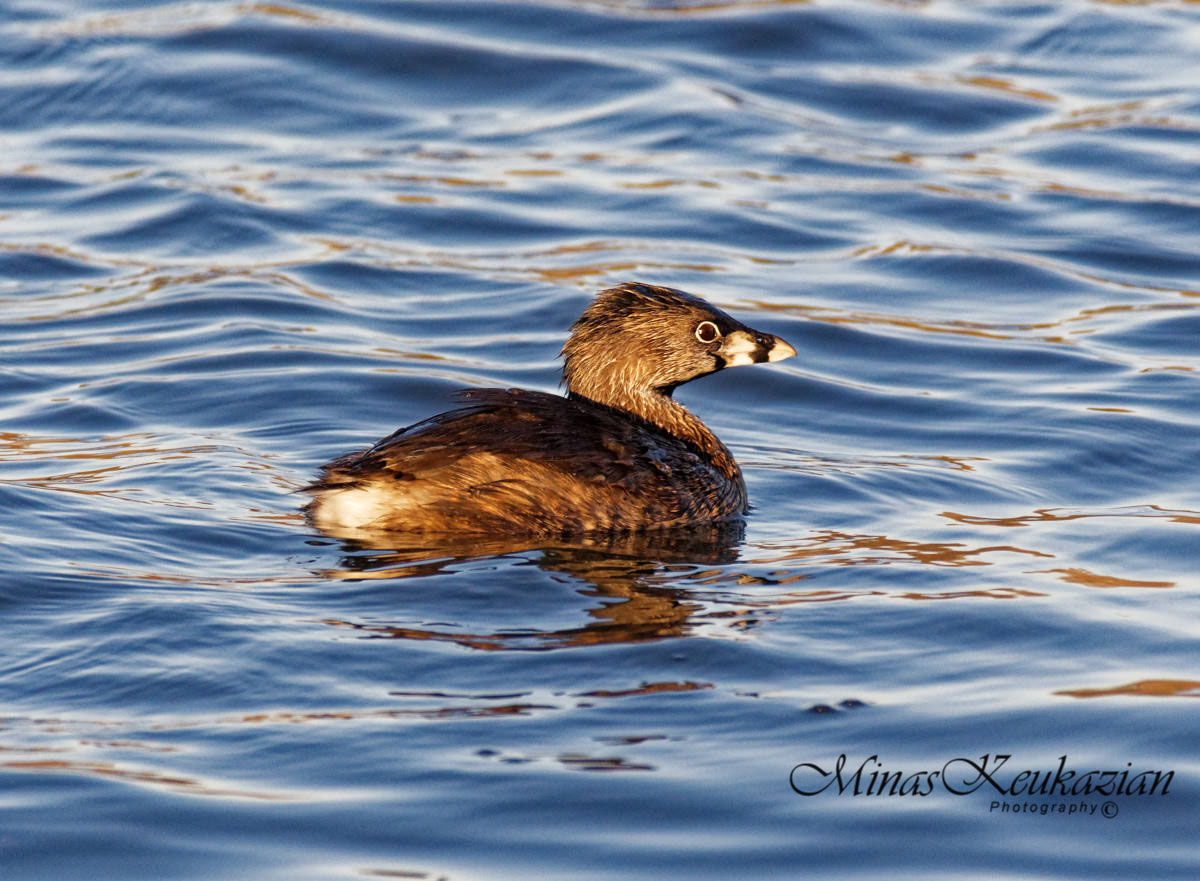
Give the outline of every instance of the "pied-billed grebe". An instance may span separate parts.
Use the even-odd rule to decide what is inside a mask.
[[[792,346],[777,337],[751,329],[698,297],[673,289],[628,282],[600,293],[575,323],[562,351],[567,396],[513,389],[469,389],[456,395],[465,405],[400,430],[363,452],[344,456],[324,466],[318,482],[306,488],[316,496],[305,509],[312,523],[322,529],[374,529],[409,532],[550,535],[656,529],[723,520],[747,511],[747,494],[741,471],[726,447],[697,417],[670,397],[676,386],[726,367],[780,360],[797,354]]]

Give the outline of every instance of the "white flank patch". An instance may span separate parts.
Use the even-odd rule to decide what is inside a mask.
[[[313,522],[318,528],[357,527],[368,527],[383,516],[394,511],[394,498],[371,487],[357,487],[347,489],[327,490],[318,494],[311,515]]]

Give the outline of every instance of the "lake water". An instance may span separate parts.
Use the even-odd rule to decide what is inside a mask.
[[[4,879],[673,878],[1194,879],[1200,857],[1193,828],[1200,794],[1200,10],[1189,3],[692,2],[93,2],[5,0],[0,30],[0,855]],[[322,462],[448,407],[462,386],[557,388],[561,340],[594,291],[626,279],[682,287],[793,343],[797,359],[710,376],[678,391],[742,462],[754,508],[741,530],[575,543],[340,541],[306,526],[298,492]]]

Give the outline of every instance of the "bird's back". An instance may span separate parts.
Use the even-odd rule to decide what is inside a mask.
[[[623,412],[584,400],[522,390],[474,389],[459,393],[463,406],[398,431],[366,451],[338,459],[325,466],[318,481],[307,489],[315,495],[306,512],[314,524],[329,531],[347,527],[434,533],[491,533],[549,535],[597,531],[612,532],[676,526],[717,520],[744,513],[747,493],[739,470],[727,474],[689,443]]]

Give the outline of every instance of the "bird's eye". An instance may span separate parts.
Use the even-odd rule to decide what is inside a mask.
[[[699,323],[695,330],[695,335],[698,340],[704,343],[710,343],[719,338],[720,332],[716,325],[712,322],[707,320]]]

